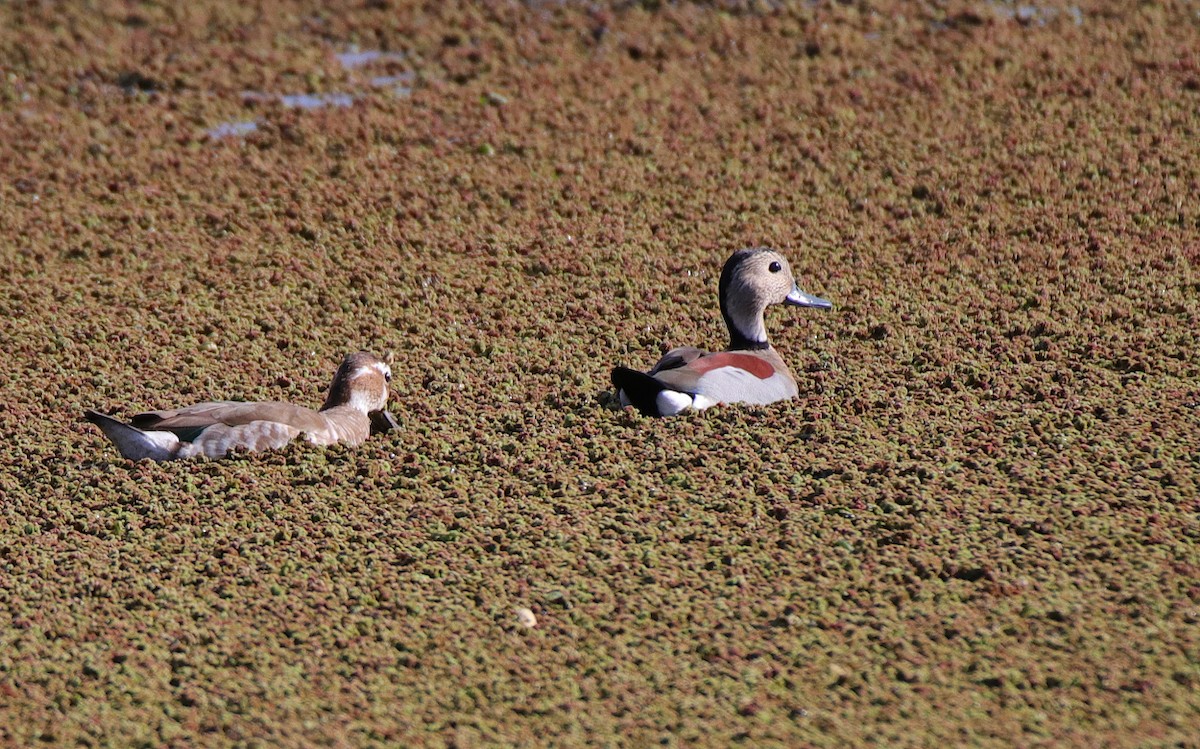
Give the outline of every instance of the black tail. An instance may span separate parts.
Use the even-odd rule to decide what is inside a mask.
[[[613,386],[618,390],[618,395],[623,392],[626,399],[643,415],[657,417],[662,415],[659,411],[657,400],[658,394],[668,388],[659,381],[647,374],[627,368],[618,366],[612,370],[611,379]]]

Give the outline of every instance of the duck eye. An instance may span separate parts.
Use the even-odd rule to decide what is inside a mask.
[[[390,382],[392,378],[392,374],[390,372],[386,372],[385,375],[385,382],[391,383]]]
[[[769,266],[769,271],[772,273],[777,273],[781,271],[782,267],[781,263],[777,261],[772,261]]]

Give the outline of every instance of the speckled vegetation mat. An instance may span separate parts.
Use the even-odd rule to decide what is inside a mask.
[[[0,743],[5,745],[804,746],[1197,746],[1200,729],[1200,531],[1197,477],[1200,388],[1200,19],[1195,2],[1015,6],[1000,2],[801,4],[787,8],[506,3],[472,11],[383,0],[331,10],[308,5],[8,2],[0,5],[0,346]],[[648,366],[668,344],[723,342],[714,292],[721,263],[733,248],[763,243],[787,253],[806,289],[835,301],[835,311],[771,310],[767,324],[802,381],[798,401],[656,421],[607,407],[608,372],[614,363]],[[287,399],[316,406],[341,354],[361,347],[387,354],[395,372],[393,410],[403,429],[354,449],[304,447],[213,462],[129,465],[79,415],[86,406],[121,414],[210,398]],[[516,608],[532,609],[537,627],[521,626]]]

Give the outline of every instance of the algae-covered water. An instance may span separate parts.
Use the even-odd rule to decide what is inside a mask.
[[[0,6],[0,435],[0,745],[95,746],[1196,746],[1200,730],[1200,354],[1200,12],[1192,3],[541,3],[158,4],[105,2]],[[771,309],[767,328],[801,383],[796,401],[653,421],[610,406],[608,374],[614,364],[647,367],[674,344],[722,345],[725,335],[715,298],[720,265],[733,249],[760,244],[787,255],[804,289],[835,301],[834,311]],[[361,348],[387,356],[395,375],[391,408],[401,428],[356,448],[303,446],[216,461],[128,464],[81,415],[86,407],[120,415],[207,399],[285,399],[316,407],[342,354]]]

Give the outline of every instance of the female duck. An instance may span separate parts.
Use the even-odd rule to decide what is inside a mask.
[[[730,345],[722,352],[709,353],[690,346],[676,348],[666,353],[650,371],[644,373],[618,366],[612,371],[612,382],[623,405],[632,405],[646,416],[670,416],[688,409],[700,410],[719,403],[739,403],[766,404],[795,397],[798,393],[797,385],[786,365],[767,340],[763,311],[769,305],[778,304],[831,309],[830,301],[804,293],[796,286],[789,264],[781,255],[765,247],[736,251],[724,265],[719,286],[720,308],[730,335]]]
[[[391,415],[383,412],[388,397],[391,371],[387,364],[369,352],[357,352],[345,357],[335,375],[324,406],[318,411],[284,402],[208,402],[172,410],[152,411],[135,415],[129,425],[93,410],[85,411],[85,418],[100,428],[126,459],[135,460],[146,458],[159,461],[203,455],[212,458],[222,457],[236,448],[255,451],[282,447],[302,434],[313,444],[326,445],[343,442],[353,445],[363,442],[372,432],[373,418],[382,419],[390,428],[396,425]]]

